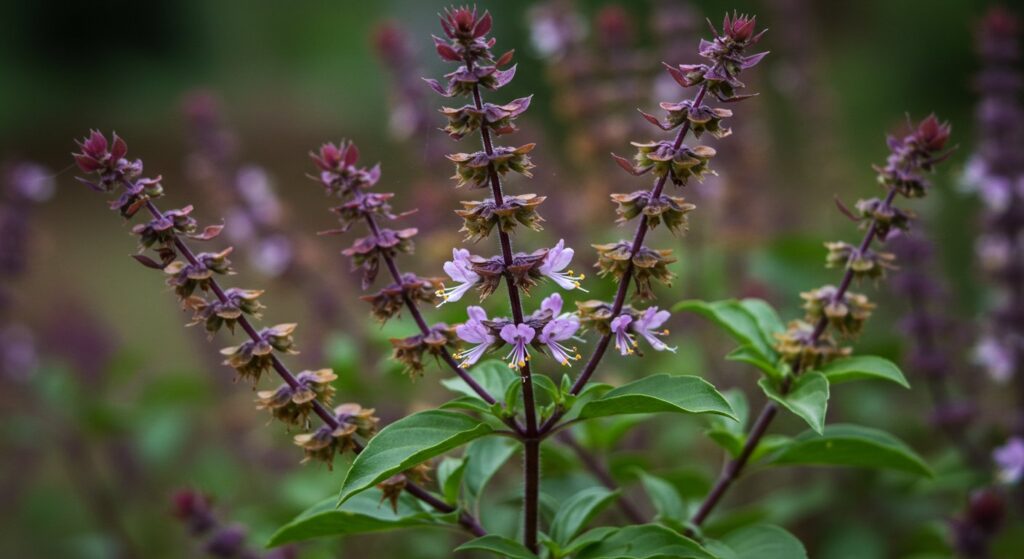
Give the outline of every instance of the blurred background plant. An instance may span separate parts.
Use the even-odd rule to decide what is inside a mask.
[[[421,210],[408,220],[422,232],[407,269],[434,277],[456,241],[455,193],[447,185],[449,141],[437,131],[439,106],[418,76],[441,74],[429,40],[443,2],[403,0],[342,4],[162,1],[4,3],[5,40],[0,45],[5,84],[0,96],[0,397],[6,417],[0,433],[0,557],[178,557],[198,554],[206,545],[173,519],[178,488],[191,487],[215,500],[221,525],[246,525],[248,548],[259,549],[277,527],[339,486],[340,473],[299,464],[286,437],[251,410],[254,393],[231,386],[232,373],[207,348],[200,329],[184,330],[174,302],[129,259],[122,231],[68,169],[69,140],[91,127],[116,128],[169,184],[169,204],[194,201],[205,222],[229,222],[236,263],[283,315],[302,321],[300,364],[334,366],[339,401],[373,401],[383,424],[444,397],[435,378],[413,384],[388,357],[390,338],[416,330],[407,316],[379,327],[354,300],[359,288],[333,242],[314,235],[333,226],[317,188],[306,178],[308,148],[329,139],[358,138],[365,159],[384,163],[382,186]],[[896,301],[879,305],[878,318],[857,347],[901,362],[915,388],[909,393],[856,385],[834,400],[829,418],[888,427],[927,456],[939,475],[929,482],[855,471],[794,470],[757,472],[734,490],[731,513],[714,519],[719,528],[762,519],[784,524],[802,538],[814,558],[945,557],[980,530],[992,557],[1024,556],[1019,496],[994,515],[989,486],[1001,500],[1021,461],[1018,397],[974,368],[972,354],[991,372],[1010,361],[1020,387],[1020,283],[1020,130],[998,111],[1020,118],[1019,25],[1009,11],[982,21],[987,2],[869,1],[851,3],[745,0],[727,6],[757,13],[772,54],[749,79],[760,97],[744,104],[740,128],[715,162],[720,174],[686,193],[699,208],[686,239],[675,244],[677,283],[660,293],[671,300],[757,295],[799,315],[791,296],[830,279],[820,267],[823,240],[849,231],[850,224],[821,209],[833,199],[873,196],[869,163],[885,156],[881,133],[934,110],[952,121],[960,148],[951,162],[983,196],[959,186],[955,172],[938,173],[935,192],[916,210],[927,224],[931,261],[906,261],[905,271],[944,286],[940,301],[908,309],[912,294],[936,294],[907,279]],[[654,62],[690,63],[707,14],[716,20],[724,6],[706,1],[548,1],[491,4],[504,47],[517,47],[520,67],[509,98],[535,93],[522,136],[537,140],[535,191],[550,195],[545,214],[567,217],[547,222],[529,250],[564,238],[575,247],[606,239],[607,196],[628,180],[605,154],[624,151],[642,123],[634,109],[656,112],[666,74]],[[684,503],[699,502],[718,472],[721,452],[700,441],[696,424],[664,418],[621,436],[630,419],[595,423],[581,431],[579,444],[607,455],[612,474],[650,516],[638,468],[667,480]],[[659,371],[704,375],[720,387],[751,387],[745,369],[720,359],[729,347],[690,316],[674,318],[678,353],[614,361],[614,381]],[[448,557],[456,533],[411,530],[401,538],[372,536],[305,544],[299,556]],[[515,526],[519,480],[514,465],[496,480],[484,517],[489,526]],[[941,310],[943,364],[921,362],[920,340],[897,327],[906,313],[911,334],[928,310]],[[543,476],[568,493],[582,483],[571,451],[548,445]],[[937,376],[955,383],[953,398],[935,409],[926,388]],[[936,420],[947,433],[964,433],[972,449],[936,435]],[[433,317],[453,324],[461,319],[457,310],[443,307]],[[681,445],[704,459],[683,465],[676,460]],[[594,282],[595,298],[611,298],[614,286]],[[994,233],[1018,244],[994,251]],[[1017,267],[992,271],[993,254]]]

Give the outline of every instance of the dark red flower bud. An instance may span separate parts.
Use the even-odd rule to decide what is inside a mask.
[[[632,38],[632,22],[626,10],[620,5],[611,4],[602,8],[597,14],[595,24],[601,42],[606,46],[611,47],[627,44]]]
[[[210,500],[206,495],[191,489],[183,489],[174,493],[172,497],[172,514],[187,525],[189,530],[194,534],[202,534],[210,530],[216,523],[212,513]]]
[[[206,545],[206,551],[210,556],[227,559],[235,557],[242,551],[246,535],[246,529],[240,525],[233,525],[222,529],[213,535]]]
[[[744,42],[750,40],[753,35],[756,23],[756,17],[750,17],[746,15],[738,15],[734,12],[732,19],[727,13],[724,17],[723,22],[723,34],[737,42]]]
[[[1006,512],[1004,499],[999,493],[991,489],[983,489],[971,494],[967,515],[969,522],[986,533],[994,533],[1002,523]]]
[[[923,148],[928,151],[935,152],[940,150],[944,147],[950,136],[951,130],[951,125],[947,122],[942,124],[933,113],[931,114],[918,125],[916,133],[917,138]]]
[[[387,21],[380,24],[375,30],[373,36],[373,45],[379,56],[392,64],[401,61],[408,56],[409,52],[408,40],[404,32],[398,25],[391,21]]]

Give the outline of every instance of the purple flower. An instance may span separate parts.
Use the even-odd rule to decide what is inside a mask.
[[[670,334],[668,329],[657,330],[670,318],[670,312],[663,310],[659,310],[658,307],[648,307],[633,323],[633,330],[641,336],[657,351],[662,351],[667,350],[671,352],[675,352],[677,348],[666,346],[657,336]]]
[[[539,269],[541,274],[551,279],[562,288],[567,290],[578,289],[585,292],[587,291],[580,286],[580,281],[586,278],[583,274],[576,276],[571,269],[566,272],[561,272],[570,265],[574,253],[574,249],[564,247],[564,240],[561,240],[551,249],[547,253]]]
[[[563,317],[556,318],[548,322],[543,328],[538,338],[541,343],[547,346],[552,356],[563,365],[568,366],[572,360],[577,360],[581,358],[575,347],[570,348],[563,345],[560,342],[573,338],[580,325],[578,317],[568,314]]]
[[[471,256],[468,250],[455,248],[452,252],[453,260],[445,262],[443,269],[450,278],[459,285],[438,290],[437,295],[443,299],[438,307],[446,303],[457,301],[480,280],[480,276],[472,270],[470,260]]]
[[[621,355],[629,355],[634,353],[634,349],[636,342],[632,335],[628,331],[629,327],[633,320],[632,316],[626,315],[620,315],[611,321],[610,327],[615,336],[615,346]]]
[[[993,453],[993,458],[999,470],[998,476],[1001,481],[1008,484],[1013,484],[1020,480],[1024,475],[1024,438],[1014,437],[1008,440],[1006,444],[996,449]]]
[[[460,366],[467,367],[476,363],[482,356],[496,341],[495,337],[491,334],[489,329],[482,322],[488,319],[485,312],[480,306],[471,306],[467,308],[469,319],[465,323],[456,327],[456,335],[463,341],[477,345],[469,350],[456,353],[455,357],[462,360]]]
[[[550,311],[552,316],[557,317],[560,315],[563,307],[563,301],[559,293],[555,293],[543,299],[540,307],[541,311]]]
[[[506,324],[500,331],[501,338],[512,347],[511,351],[506,355],[506,359],[509,359],[509,368],[519,368],[525,366],[529,358],[527,347],[533,340],[536,332],[535,329],[525,324]]]
[[[1015,362],[1011,351],[996,339],[992,337],[987,337],[976,346],[974,353],[975,361],[984,368],[992,380],[998,383],[1006,383],[1012,375],[1015,366]]]

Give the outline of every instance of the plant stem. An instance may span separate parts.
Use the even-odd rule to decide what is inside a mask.
[[[631,258],[620,281],[612,307],[612,319],[619,316],[624,306],[633,271],[632,259],[640,251],[649,228],[647,214],[642,214],[631,247]],[[609,333],[602,336],[599,340],[594,350],[583,369],[571,388],[571,393],[576,396],[583,390],[605,354],[613,336]],[[678,150],[682,145],[690,129],[690,121],[685,121],[677,133],[673,145],[674,149]],[[557,410],[541,427],[541,433],[545,433],[554,427],[563,414],[564,410]],[[660,196],[669,177],[667,173],[657,179],[651,191],[652,198]],[[707,92],[706,84],[701,86],[693,100],[693,106],[700,106]]]
[[[441,357],[471,389],[475,392],[490,406],[498,401],[466,371],[462,368],[447,349],[441,347]],[[429,333],[429,327],[417,305],[407,294],[403,292],[403,300],[419,329],[424,335]],[[383,257],[387,267],[396,284],[402,285],[402,276],[393,257],[385,253]],[[365,219],[372,234],[376,237],[380,238],[380,230],[376,222],[370,214],[365,214]]]
[[[610,490],[617,490],[618,486],[608,470],[599,458],[582,446],[570,431],[560,431],[557,438],[571,449],[580,461],[598,480],[604,486]],[[644,524],[649,521],[640,511],[637,506],[624,495],[620,493],[617,499],[618,506],[629,521],[635,524]]]
[[[753,426],[739,455],[727,462],[714,486],[691,520],[693,525],[700,526],[720,501],[729,487],[738,479],[753,453],[778,411],[777,405],[769,401],[763,408]],[[854,278],[854,270],[847,264],[840,286],[833,295],[832,302],[842,301]],[[877,222],[873,218],[856,252],[852,257],[867,250],[877,235]],[[823,315],[815,326],[809,344],[816,344],[824,333],[828,326],[828,317]],[[792,381],[801,371],[798,365],[793,368],[793,374],[785,379],[780,387],[780,392],[784,395],[791,389]],[[897,192],[894,188],[889,190],[882,206],[884,212],[890,208]]]
[[[527,360],[519,369],[522,385],[525,421],[524,450],[524,545],[533,552],[538,552],[539,504],[540,438],[538,438],[537,415],[530,364]],[[513,264],[512,244],[509,235],[498,227],[498,232],[505,270],[504,277],[508,292],[513,319],[516,325],[523,323],[524,315],[518,286],[514,283],[512,275],[508,270]],[[503,203],[502,182],[492,161],[488,165],[488,173],[494,203],[500,207]],[[485,152],[490,158],[495,154],[488,126],[485,124],[480,127],[480,134]],[[473,84],[473,98],[476,109],[483,110],[483,103],[479,84]],[[472,70],[472,58],[466,58],[467,70]]]
[[[986,472],[989,466],[986,457],[972,442],[961,425],[952,425],[938,417],[939,428],[961,455],[963,460],[980,472]],[[923,375],[932,403],[932,407],[940,415],[951,406],[949,377],[948,371],[928,371]],[[934,326],[925,319],[917,328],[916,342],[918,346],[917,350],[925,354],[933,354],[937,349],[937,333]],[[906,295],[911,315],[925,316],[928,311],[928,303],[925,295],[921,290],[908,290]]]
[[[490,406],[498,401],[464,369],[458,363],[447,349],[442,346],[441,356],[448,366]],[[403,300],[407,308],[414,319],[421,333],[425,335],[429,333],[429,326],[425,320],[416,302],[403,292]],[[397,285],[402,285],[402,275],[393,257],[387,253],[382,256],[390,273]],[[364,214],[369,228],[374,236],[379,238],[380,234],[379,226],[370,214]],[[523,429],[513,417],[503,421],[518,434],[523,434]]]
[[[408,482],[406,488],[408,492],[443,513],[455,512],[455,508],[437,499],[427,491],[411,482]],[[272,353],[271,356],[273,368],[285,383],[294,388],[299,385],[295,375],[287,368],[277,355]],[[318,400],[312,400],[313,411],[331,428],[338,428],[340,425],[336,417]],[[178,236],[174,234],[174,244],[180,254],[186,258],[190,264],[197,265],[198,261],[193,250]],[[460,515],[459,522],[468,530],[475,535],[480,536],[485,534],[478,521],[466,512]],[[242,315],[238,318],[237,322],[253,341],[260,341],[259,334],[246,316]],[[209,281],[211,290],[221,302],[226,303],[228,299],[224,291],[215,278],[211,277]],[[151,200],[146,200],[146,208],[155,219],[164,219],[163,214]],[[355,453],[360,452],[363,447],[357,443]]]

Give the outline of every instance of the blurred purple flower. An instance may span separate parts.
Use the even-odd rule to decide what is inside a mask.
[[[1004,445],[995,449],[993,453],[993,459],[998,469],[998,476],[1001,481],[1008,484],[1013,484],[1019,481],[1024,475],[1024,438],[1018,437],[1012,437]]]

